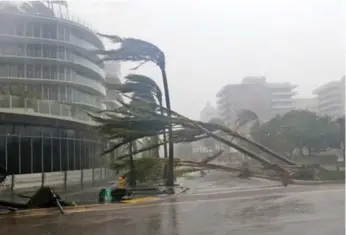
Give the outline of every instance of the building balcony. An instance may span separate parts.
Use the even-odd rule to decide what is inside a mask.
[[[82,108],[75,108],[71,106],[63,104],[53,101],[35,100],[22,97],[5,95],[0,95],[0,111],[4,112],[25,114],[47,116],[66,119],[77,121],[84,122],[91,125],[95,125],[95,124]]]
[[[56,64],[63,66],[70,67],[74,68],[77,72],[83,73],[87,76],[91,76],[99,79],[100,80],[105,81],[105,71],[95,64],[88,60],[80,56],[76,55],[71,57],[72,58],[65,59],[57,57],[32,56],[16,55],[10,55],[1,53],[0,56],[0,62],[5,62],[10,63],[8,62],[16,63],[20,62],[24,63],[37,64],[47,65]]]
[[[60,24],[68,26],[73,29],[75,29],[79,31],[83,34],[83,37],[87,38],[91,41],[92,41],[95,46],[99,48],[104,49],[104,47],[103,43],[99,37],[96,33],[92,28],[91,25],[86,23],[77,17],[69,16],[71,15],[61,16],[46,16],[34,14],[6,12],[7,11],[0,11],[1,15],[6,15],[7,17],[11,17],[24,22],[30,22],[39,23],[46,22],[44,23]]]
[[[69,40],[56,39],[50,38],[39,37],[29,36],[23,36],[11,34],[0,34],[0,41],[6,43],[31,44],[40,44],[47,45],[62,46],[69,49],[77,52],[86,57],[88,57],[97,62],[100,58],[100,56],[96,55],[90,53],[90,51],[97,50],[98,48],[86,41],[75,36],[71,35]]]
[[[73,78],[73,79],[69,77],[65,80],[65,79],[42,78],[28,77],[14,77],[4,76],[0,74],[0,81],[3,83],[7,83],[12,84],[16,82],[18,82],[22,84],[48,84],[65,85],[71,87],[73,87],[83,91],[86,93],[95,94],[95,95],[104,96],[106,95],[106,88],[99,82],[89,78],[78,75]]]

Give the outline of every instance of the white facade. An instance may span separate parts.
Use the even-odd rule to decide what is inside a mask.
[[[297,87],[296,86],[289,83],[268,83],[267,85],[269,90],[271,103],[271,112],[272,116],[279,114],[281,115],[294,109],[294,103],[293,96],[297,93],[293,90]]]
[[[345,76],[338,81],[333,81],[323,85],[317,88],[314,92],[317,98],[317,111],[319,115],[327,115],[333,117],[339,117],[345,115]]]
[[[250,110],[256,113],[261,121],[265,121],[278,114],[283,114],[293,109],[294,109],[294,102],[293,98],[296,92],[293,90],[297,87],[289,83],[268,83],[264,77],[257,77],[253,76],[251,77],[245,77],[240,84],[230,84],[223,87],[221,91],[217,93],[218,101],[218,108],[224,120],[231,123],[236,120],[237,114],[242,110]]]
[[[104,46],[98,35],[89,28],[79,23],[55,14],[51,8],[38,1],[33,1],[28,5],[24,2],[4,2],[0,3],[0,22],[6,22],[6,24],[0,24],[0,85],[2,89],[7,86],[20,86],[30,94],[35,94],[40,101],[30,108],[25,100],[24,109],[29,108],[36,112],[81,119],[87,121],[91,119],[83,110],[97,111],[104,108],[103,101],[106,96],[106,89],[105,74],[103,64],[98,63],[100,58],[96,55],[90,53],[91,50],[103,50]],[[7,98],[2,94],[3,101],[0,108],[21,108],[16,106],[23,106],[12,101],[17,99],[18,95],[8,94],[12,97]],[[26,11],[31,4],[33,8]]]
[[[120,76],[120,63],[118,62],[110,62],[110,61],[105,63],[106,82],[107,84],[107,94],[106,98],[103,102],[106,104],[107,108],[111,110],[116,108],[119,107],[119,102],[118,104],[117,100],[122,100],[122,98],[118,91],[115,90],[113,86],[121,83]]]

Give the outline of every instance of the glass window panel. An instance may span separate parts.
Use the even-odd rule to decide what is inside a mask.
[[[42,172],[41,160],[42,158],[42,143],[43,145],[42,138],[40,137],[34,137],[32,138],[33,146],[33,171],[34,173],[38,173]]]
[[[21,137],[21,149],[20,147],[21,155],[21,171],[24,175],[25,174],[31,173],[31,138],[29,137]]]
[[[28,23],[26,27],[26,36],[33,37],[34,35],[34,23]]]
[[[58,137],[54,137],[52,140],[53,144],[52,142],[53,152],[53,171],[60,171],[60,156],[63,156],[61,155],[60,154],[60,141]]]
[[[6,166],[6,151],[5,144],[6,142],[5,137],[6,139],[5,134],[5,132],[2,132],[2,127],[0,130],[1,130],[0,135],[0,165],[4,167]]]
[[[51,111],[52,115],[56,115],[60,116],[61,115],[60,108],[61,108],[60,104],[56,103],[52,103],[51,106]]]
[[[26,77],[29,78],[34,78],[34,65],[30,64],[27,64],[26,67]]]
[[[74,166],[75,166],[74,162],[76,159],[76,157],[74,153],[74,140],[69,139],[68,142],[68,150],[69,162],[68,160],[69,164],[69,170],[75,170]]]
[[[41,29],[40,31],[41,25],[42,24],[37,24],[37,23],[33,25],[34,29],[34,36],[37,37],[41,37],[40,33]]]
[[[18,136],[7,136],[7,142],[8,160],[8,171],[15,174],[19,174],[19,140]]]
[[[41,64],[35,64],[34,67],[34,77],[37,78],[41,78],[42,66]]]
[[[79,169],[86,169],[87,167],[85,163],[86,163],[87,149],[87,147],[83,139],[81,142],[80,140],[81,144],[81,161],[80,166],[81,168]]]
[[[43,148],[44,168],[44,172],[51,172],[51,166],[52,162],[51,153],[52,155],[51,148],[51,138],[49,137],[43,137]]]
[[[19,36],[24,36],[25,32],[25,27],[24,23],[17,23],[16,28],[16,35]]]

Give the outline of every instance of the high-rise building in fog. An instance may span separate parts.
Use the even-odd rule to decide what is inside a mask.
[[[340,80],[327,83],[319,87],[313,92],[317,97],[317,111],[319,115],[327,115],[333,117],[338,117],[344,115],[345,115],[345,76],[340,79]]]
[[[255,76],[251,77],[245,77],[240,84],[230,84],[223,87],[217,94],[219,111],[224,120],[228,122],[236,121],[237,115],[241,110],[250,110],[256,113],[261,121],[269,119],[277,114],[283,114],[293,109],[294,105],[293,97],[295,93],[294,89],[297,87],[289,83],[268,83],[265,77],[258,77]]]
[[[298,98],[294,99],[294,105],[295,109],[300,110],[304,110],[317,113],[317,100],[314,96],[313,98]]]

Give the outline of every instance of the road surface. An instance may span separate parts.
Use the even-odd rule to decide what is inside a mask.
[[[285,188],[274,182],[262,180],[246,180],[236,179],[224,174],[214,173],[201,178],[185,180],[184,184],[193,188],[185,194],[175,199],[151,205],[136,205],[110,211],[76,213],[63,216],[55,216],[12,218],[0,219],[0,234],[17,235],[73,235],[77,234],[90,235],[98,234],[107,235],[121,234],[144,235],[241,235],[311,235],[341,235],[345,234],[344,200],[345,196],[344,185],[292,186]]]

